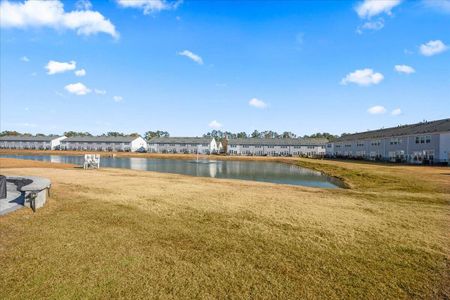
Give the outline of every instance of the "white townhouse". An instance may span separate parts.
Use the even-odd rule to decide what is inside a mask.
[[[0,148],[5,149],[25,149],[48,150],[56,150],[60,148],[60,142],[67,138],[64,136],[27,136],[19,135],[17,136],[6,136],[0,137]]]
[[[147,151],[148,147],[146,141],[142,137],[138,136],[120,136],[116,137],[110,136],[76,136],[72,137],[69,137],[61,142],[61,150],[76,150],[109,151],[116,151],[123,152],[121,151],[132,152],[143,152]]]
[[[450,119],[443,119],[441,120],[431,121],[376,130],[346,135],[334,141],[327,144],[327,156],[349,158],[373,160],[378,160],[419,164],[428,164],[439,163],[448,164],[450,160]]]
[[[214,138],[198,137],[157,137],[152,139],[148,143],[148,151],[155,153],[192,153],[207,154],[218,153],[219,149],[219,146]]]
[[[245,138],[241,139],[228,139],[227,154],[232,155],[245,155],[268,156],[321,156],[325,155],[325,146],[328,141],[327,139],[313,138],[298,138],[294,139],[292,138],[278,139],[272,138],[268,139],[262,138]]]

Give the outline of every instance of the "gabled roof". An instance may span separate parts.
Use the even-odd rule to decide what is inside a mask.
[[[425,122],[388,128],[369,131],[347,135],[337,139],[335,142],[339,142],[355,140],[368,139],[384,138],[388,137],[408,135],[421,134],[428,134],[440,132],[450,132],[450,118],[446,119],[438,120],[435,121]]]
[[[269,139],[261,138],[244,138],[240,139],[228,139],[228,145],[243,145],[274,146],[297,146],[320,145],[325,145],[329,140],[322,138],[295,138],[297,139],[289,138],[267,138]]]
[[[62,137],[63,136],[27,136],[19,135],[17,136],[6,136],[0,137],[0,141],[5,141],[30,142],[49,142],[55,139]]]
[[[211,137],[206,137],[208,138],[202,137],[156,137],[151,139],[148,143],[149,144],[209,144],[214,139]]]
[[[116,137],[112,136],[73,136],[63,140],[62,142],[66,143],[67,142],[85,142],[90,143],[88,142],[97,143],[109,143],[113,142],[118,143],[122,142],[125,143],[129,143],[140,137],[132,136],[120,136]]]

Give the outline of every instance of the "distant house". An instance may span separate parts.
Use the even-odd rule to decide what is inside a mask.
[[[60,146],[60,142],[67,138],[64,136],[27,136],[20,135],[16,136],[6,136],[0,137],[0,148],[5,149],[25,149],[48,150],[52,150],[59,149]]]
[[[354,158],[372,160],[382,160],[396,162],[419,163],[448,163],[450,159],[450,119],[445,119],[428,122],[423,122],[414,124],[376,130],[347,135],[327,144],[327,156]]]
[[[242,139],[228,139],[227,154],[232,155],[246,155],[269,156],[298,156],[302,155],[309,156],[320,156],[325,155],[325,146],[328,141],[327,139],[313,138],[305,138],[291,139],[293,138],[279,139],[244,138]]]
[[[61,142],[61,150],[75,150],[108,151],[127,151],[131,152],[146,151],[148,147],[146,141],[142,137],[138,136],[120,136],[116,137],[110,136],[76,136],[72,137],[69,137]]]
[[[194,137],[158,137],[151,139],[148,143],[148,151],[155,153],[191,153],[208,154],[217,153],[219,150],[218,144],[214,138]]]

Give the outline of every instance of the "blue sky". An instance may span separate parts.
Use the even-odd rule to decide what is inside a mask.
[[[338,134],[450,117],[450,1],[308,1],[198,1],[168,2],[160,0],[112,1],[53,1],[47,2],[1,1],[0,58],[0,125],[1,129],[35,133],[61,133],[68,130],[87,131],[96,134],[111,131],[143,133],[148,130],[167,130],[174,136],[197,136],[215,128],[234,132],[260,130],[290,131],[302,135],[320,131]]]

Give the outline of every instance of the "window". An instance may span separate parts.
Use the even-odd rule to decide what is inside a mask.
[[[357,147],[364,147],[364,143],[357,143]]]
[[[425,140],[427,144],[430,143],[431,143],[431,136],[427,136],[426,135]]]
[[[426,137],[422,136],[420,138],[420,143],[423,144],[425,143],[425,138]]]
[[[416,137],[415,143],[418,144],[420,143],[420,138],[421,137],[417,136]]]

